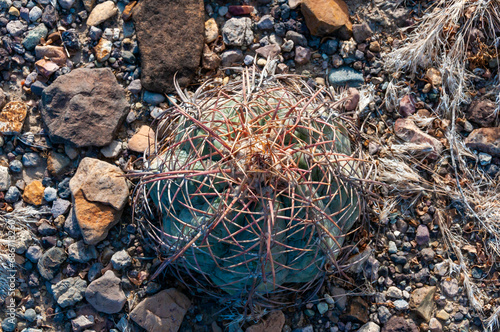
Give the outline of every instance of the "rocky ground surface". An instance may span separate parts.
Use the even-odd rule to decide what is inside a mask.
[[[236,77],[236,72],[222,67],[265,65],[269,58],[278,57],[277,72],[302,74],[311,86],[359,87],[368,82],[375,88],[374,98],[361,113],[369,124],[362,129],[369,135],[376,133],[383,139],[430,143],[434,153],[440,154],[446,144],[442,136],[446,123],[431,125],[425,132],[408,116],[430,117],[439,96],[440,76],[431,71],[411,87],[413,93],[402,98],[396,111],[385,108],[384,94],[391,76],[383,70],[383,56],[401,43],[399,28],[414,25],[429,3],[425,1],[404,5],[399,1],[340,1],[284,0],[232,1],[173,0],[107,1],[91,0],[0,0],[0,71],[0,208],[7,213],[33,207],[41,211],[36,223],[15,234],[16,290],[2,300],[0,314],[2,331],[222,331],[352,331],[372,332],[419,331],[483,331],[481,317],[470,307],[461,276],[449,276],[449,255],[435,216],[438,203],[425,194],[404,209],[396,209],[384,219],[373,218],[367,228],[370,239],[367,259],[353,268],[350,283],[328,280],[312,301],[268,315],[261,321],[225,326],[236,317],[234,312],[213,300],[195,297],[176,281],[168,278],[147,281],[159,263],[155,253],[143,244],[131,219],[130,194],[134,184],[122,175],[133,169],[154,135],[151,123],[170,106],[167,97],[175,98],[173,79],[174,73],[180,85],[190,89],[211,78],[214,84],[223,84]],[[492,177],[498,176],[500,161],[500,128],[494,126],[495,101],[482,97],[481,89],[498,64],[493,63],[482,73],[485,80],[476,82],[479,93],[460,122],[467,144],[479,154],[480,167]],[[479,241],[477,245],[460,248],[473,267],[471,278],[483,281],[484,288],[498,282],[498,273],[488,265]],[[448,206],[447,213],[453,222],[462,218],[463,206]],[[376,142],[366,142],[367,151],[375,156],[383,152]],[[481,236],[477,229],[461,227],[473,242]],[[496,292],[484,310],[494,309]],[[15,315],[8,315],[11,302],[15,304]],[[440,172],[449,172],[449,165],[440,165]]]

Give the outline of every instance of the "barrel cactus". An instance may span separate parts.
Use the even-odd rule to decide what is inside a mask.
[[[327,89],[314,90],[295,76],[261,76],[244,74],[229,85],[207,89],[204,85],[189,98],[178,90],[183,102],[169,109],[158,123],[156,148],[145,156],[144,170],[136,190],[136,218],[146,236],[153,240],[165,260],[162,266],[170,266],[180,278],[190,277],[197,287],[217,295],[270,306],[279,303],[276,299],[292,292],[300,292],[317,285],[334,265],[348,232],[359,217],[362,200],[358,185],[362,175],[361,159],[357,158],[348,124],[336,114],[334,101]]]

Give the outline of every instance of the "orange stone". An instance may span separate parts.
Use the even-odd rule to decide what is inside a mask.
[[[129,140],[128,145],[128,149],[137,152],[142,153],[148,149],[149,147],[154,148],[155,133],[149,126],[143,125],[135,135]]]
[[[19,133],[23,126],[27,113],[27,105],[23,102],[17,101],[13,101],[6,104],[0,113],[0,132],[4,134],[15,133]]]
[[[303,0],[301,6],[301,10],[306,22],[306,24],[312,35],[321,36],[328,35],[343,27],[345,27],[350,34],[352,34],[352,24],[349,17],[349,11],[347,6],[343,0]]]
[[[122,14],[122,17],[124,21],[128,21],[132,18],[133,10],[137,3],[137,1],[132,1],[132,2],[125,6],[124,10]]]
[[[76,218],[85,242],[90,245],[94,245],[105,239],[109,231],[114,225],[118,223],[122,213],[122,210],[116,210],[111,206],[96,202],[89,202],[84,196],[82,190],[80,190],[74,194],[74,210]]]
[[[23,199],[26,203],[34,205],[41,205],[42,203],[45,188],[40,181],[36,180],[35,180],[26,186],[23,195]]]

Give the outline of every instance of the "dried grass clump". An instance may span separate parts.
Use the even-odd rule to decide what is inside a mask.
[[[342,249],[350,246],[344,241],[360,216],[363,206],[361,180],[366,176],[360,149],[353,139],[354,131],[348,120],[336,114],[336,108],[343,100],[335,102],[334,97],[324,89],[314,90],[295,76],[266,75],[267,66],[263,74],[243,72],[241,78],[227,85],[207,90],[203,85],[190,99],[178,89],[183,102],[169,110],[159,122],[156,149],[147,157],[146,168],[136,189],[135,214],[144,234],[152,240],[165,260],[155,275],[168,266],[179,279],[214,296],[237,301],[252,309],[257,305],[268,308],[293,304],[287,295],[300,294],[318,287],[328,272],[337,269],[337,258]]]

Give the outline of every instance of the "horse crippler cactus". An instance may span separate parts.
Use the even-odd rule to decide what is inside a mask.
[[[267,78],[243,72],[242,77],[228,85],[209,89],[203,86],[189,99],[179,90],[182,102],[165,112],[158,125],[156,147],[146,155],[135,197],[135,217],[144,236],[150,239],[165,259],[155,275],[168,265],[180,280],[192,280],[188,284],[217,296],[224,296],[250,304],[271,307],[286,305],[285,298],[292,293],[302,293],[323,281],[327,270],[335,269],[336,259],[344,244],[345,237],[359,217],[363,201],[360,195],[360,181],[363,176],[363,162],[353,144],[349,123],[335,112],[335,107],[343,101],[335,101],[326,89],[315,90],[295,76],[275,75]]]

